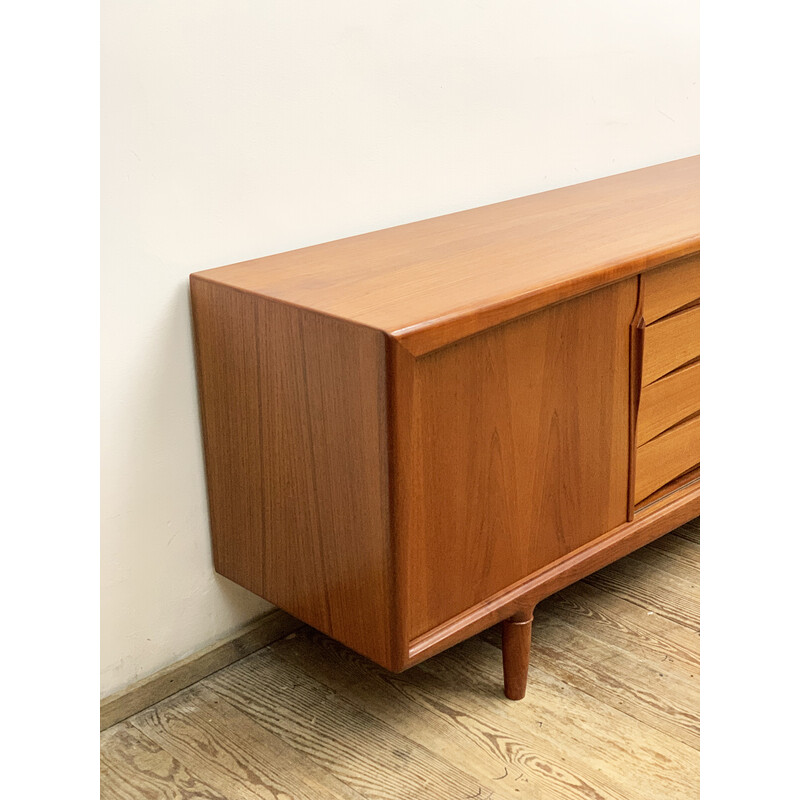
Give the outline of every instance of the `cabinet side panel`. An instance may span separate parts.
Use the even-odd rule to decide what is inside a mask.
[[[262,300],[258,306],[258,351],[265,542],[264,565],[264,596],[309,624],[383,665],[390,665],[390,577],[386,401],[385,337],[382,333],[274,301]]]
[[[386,400],[386,337],[381,333],[193,277],[191,285],[214,560],[216,571],[376,661],[390,667],[390,616],[392,612],[390,577]]]
[[[205,463],[214,564],[217,572],[257,594],[263,594],[263,554],[262,485],[258,385],[259,379],[256,346],[257,298],[204,281],[192,279],[191,290],[198,386],[203,429]]]
[[[627,516],[629,413],[629,328],[637,301],[637,278],[632,278],[495,328],[416,360],[411,438],[416,450],[415,508],[408,529],[410,636],[416,637],[625,522]]]

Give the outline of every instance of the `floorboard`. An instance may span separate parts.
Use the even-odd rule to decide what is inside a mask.
[[[694,800],[699,794],[699,519],[540,603],[536,611],[527,698],[515,703],[503,698],[499,627],[495,627],[397,676],[307,626],[101,733],[101,799],[106,800],[453,800],[457,798],[548,800]]]

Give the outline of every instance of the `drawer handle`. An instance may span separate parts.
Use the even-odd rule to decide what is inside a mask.
[[[641,398],[643,377],[645,322],[643,311],[642,285],[640,276],[640,290],[639,299],[630,330],[630,343],[629,440],[629,464],[627,510],[627,521],[633,521],[635,502],[636,447],[638,414]]]

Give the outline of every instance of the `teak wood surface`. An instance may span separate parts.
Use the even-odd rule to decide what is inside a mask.
[[[682,368],[700,355],[696,157],[453,215],[192,275],[191,290],[215,567],[221,573],[384,667],[400,671],[502,620],[528,612],[542,599],[699,514],[699,485],[679,478],[699,462],[699,421],[685,421],[694,386],[679,382]],[[507,662],[523,670],[518,633],[512,635]],[[675,481],[667,498],[652,508],[644,501]],[[506,673],[512,695],[525,677]]]
[[[676,312],[646,327],[644,334],[644,351],[642,371],[642,382],[644,387],[666,374],[700,356],[700,306],[696,305],[688,309]]]
[[[648,325],[681,308],[692,304],[700,299],[700,263],[699,254],[694,254],[669,264],[645,273],[642,277],[643,302],[642,313],[644,322]]]
[[[558,301],[699,251],[699,157],[692,157],[576,185],[198,273],[193,277],[346,320],[390,334],[417,356]]]
[[[637,433],[637,444],[641,446],[672,426],[698,412],[700,408],[700,364],[699,360],[680,368],[642,389],[639,407]]]
[[[391,554],[389,534],[385,344],[381,333],[260,297],[227,291],[218,285],[199,280],[192,288],[198,353],[215,564],[217,571],[379,663],[390,663]]]
[[[700,413],[682,422],[638,448],[635,498],[638,503],[670,480],[688,471],[700,463],[700,441],[699,437]]]
[[[635,277],[548,308],[418,359],[412,378],[413,407],[399,416],[398,426],[412,441],[412,460],[397,465],[413,473],[417,489],[408,501],[410,518],[402,535],[409,543],[409,635],[414,638],[622,524],[626,519],[628,475],[628,325],[636,306],[637,284]]]

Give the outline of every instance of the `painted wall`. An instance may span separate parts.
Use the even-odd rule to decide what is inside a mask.
[[[264,611],[269,605],[212,572],[186,278],[190,272],[595,178],[698,153],[698,9],[696,0],[518,0],[356,1],[264,0],[103,0],[102,154],[103,250],[102,315],[102,694],[107,695],[221,638]]]

